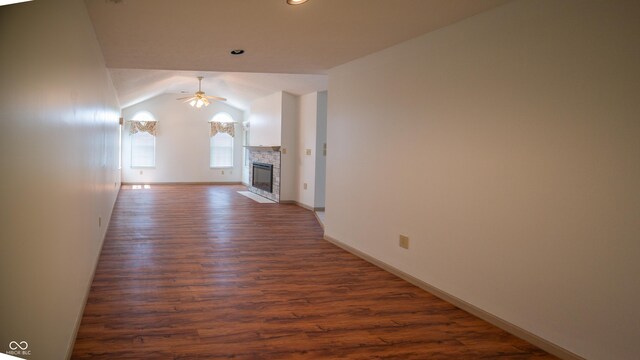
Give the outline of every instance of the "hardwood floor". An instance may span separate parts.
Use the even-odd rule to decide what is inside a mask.
[[[313,213],[294,205],[260,204],[238,194],[239,186],[171,185],[133,191],[129,185],[121,190],[108,231],[71,359],[444,359],[554,359],[539,349],[324,241],[322,231]]]

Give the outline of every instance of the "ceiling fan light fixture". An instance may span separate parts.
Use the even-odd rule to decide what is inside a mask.
[[[287,4],[292,5],[299,5],[304,3],[308,1],[309,0],[287,0]]]
[[[201,84],[203,77],[198,75],[199,86],[198,84],[198,90],[191,96],[175,99],[178,100],[184,100],[184,103],[188,103],[191,106],[197,108],[201,108],[210,104],[210,100],[208,99],[213,99],[217,101],[226,101],[227,99],[222,97],[214,96],[210,96],[206,95],[204,91],[202,91]]]

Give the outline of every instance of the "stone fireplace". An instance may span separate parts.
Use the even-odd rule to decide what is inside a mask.
[[[281,154],[278,147],[248,146],[250,166],[249,167],[249,191],[274,201],[279,202],[280,198],[281,162]],[[271,193],[263,186],[260,188],[253,186],[254,182],[254,163],[272,166],[272,180]],[[264,183],[263,178],[259,183]],[[262,166],[263,170],[266,167]]]

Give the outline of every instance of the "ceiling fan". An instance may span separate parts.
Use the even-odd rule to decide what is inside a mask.
[[[193,107],[200,108],[203,106],[207,107],[210,103],[209,99],[221,101],[225,101],[228,99],[224,98],[215,96],[204,95],[206,94],[201,90],[201,82],[203,78],[202,76],[198,76],[199,83],[199,87],[197,92],[195,92],[193,96],[189,96],[176,99],[179,100],[185,100],[184,102],[189,104]]]

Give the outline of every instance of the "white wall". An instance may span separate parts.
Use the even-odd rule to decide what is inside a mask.
[[[318,95],[316,91],[299,97],[299,126],[297,135],[299,142],[299,148],[296,154],[297,179],[296,183],[297,191],[297,201],[309,207],[314,207],[315,200],[314,196],[315,192],[315,167],[316,141],[317,111]],[[311,154],[307,155],[305,150],[310,150]],[[303,188],[305,183],[307,184],[307,189]]]
[[[327,100],[328,96],[327,91],[323,91],[317,93],[316,137],[315,152],[311,155],[315,154],[315,183],[314,188],[315,192],[314,197],[314,208],[325,208],[326,169],[326,154],[324,150],[324,147],[327,141]]]
[[[514,2],[329,71],[329,103],[326,220],[326,234],[587,359],[637,359],[640,349],[640,260],[640,141],[640,21],[640,3],[632,1],[523,0]],[[398,234],[410,236],[410,251],[398,247]]]
[[[298,117],[299,125],[297,137],[299,142],[296,164],[297,170],[297,201],[306,206],[312,208],[324,207],[324,191],[326,158],[323,152],[323,145],[326,141],[327,91],[322,91],[299,96],[299,113]],[[312,151],[310,155],[306,155],[308,150]],[[303,189],[306,182],[308,189]]]
[[[0,68],[2,73],[0,87],[0,167],[2,171],[0,200],[0,354],[9,351],[9,341],[27,341],[31,352],[29,359],[65,359],[71,351],[94,269],[119,186],[118,155],[118,128],[119,106],[84,4],[79,1],[62,0],[58,1],[39,1],[0,7]]]
[[[282,109],[283,93],[278,92],[268,96],[257,100],[251,104],[250,113],[248,118],[251,126],[249,144],[252,146],[281,146]]]
[[[298,128],[299,124],[298,117],[298,97],[282,91],[282,112],[281,145],[281,174],[280,201],[297,201],[297,167],[296,165],[298,148]]]
[[[172,94],[164,94],[124,109],[123,116],[125,120],[131,120],[140,112],[149,112],[158,122],[158,134],[156,138],[156,168],[131,168],[131,137],[129,133],[129,123],[123,131],[123,151],[122,176],[123,182],[132,183],[195,182],[240,182],[242,174],[242,123],[244,115],[242,111],[221,102],[213,102],[207,107],[197,109],[177,100],[178,95]],[[230,168],[210,168],[209,148],[210,142],[209,131],[210,127],[209,122],[215,114],[220,112],[225,112],[231,115],[237,123],[235,127],[236,133],[234,140],[234,166]]]

